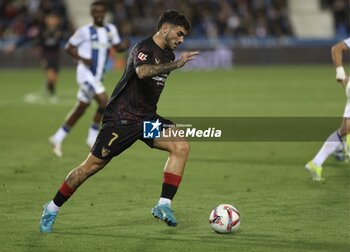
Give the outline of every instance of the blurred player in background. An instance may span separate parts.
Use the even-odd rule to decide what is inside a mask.
[[[57,102],[56,91],[56,85],[58,77],[60,57],[60,51],[61,45],[67,37],[67,31],[65,31],[62,25],[62,21],[59,15],[55,11],[50,13],[45,13],[44,22],[37,27],[34,25],[30,26],[24,36],[17,41],[16,44],[10,46],[5,49],[6,53],[11,53],[18,48],[30,41],[34,41],[34,43],[39,45],[40,51],[41,64],[45,72],[45,77],[46,81],[45,85],[46,89],[50,96],[50,102]]]
[[[78,61],[77,72],[77,81],[79,88],[77,95],[78,102],[73,109],[68,115],[64,123],[49,140],[53,147],[53,151],[56,156],[61,157],[62,153],[61,146],[63,141],[71,129],[85,112],[93,100],[97,101],[98,109],[94,115],[92,124],[89,129],[86,143],[91,148],[97,136],[99,129],[103,112],[104,112],[108,99],[104,86],[102,82],[105,71],[105,67],[109,54],[109,50],[112,46],[116,51],[120,52],[127,49],[127,42],[121,42],[117,28],[112,24],[103,22],[106,14],[106,7],[104,1],[94,1],[90,7],[91,15],[94,23],[85,25],[77,30],[67,43],[66,48],[67,53],[74,59]]]
[[[61,28],[61,19],[57,14],[53,13],[46,16],[45,19],[46,29],[43,30],[41,38],[41,44],[43,49],[42,52],[42,65],[45,70],[46,78],[46,84],[47,90],[50,95],[54,96],[56,92],[56,86],[59,68],[60,52],[60,45],[65,38],[64,36],[65,34]]]
[[[150,147],[169,152],[169,156],[164,168],[163,181],[160,199],[151,212],[154,217],[163,220],[168,226],[176,226],[177,222],[173,214],[171,203],[176,193],[182,178],[189,151],[189,145],[184,137],[178,137],[143,138],[143,125],[146,120],[152,122],[152,129],[164,130],[167,136],[172,136],[170,132],[177,129],[162,127],[162,123],[173,124],[157,114],[157,104],[167,78],[171,71],[181,68],[189,61],[195,58],[198,52],[183,52],[176,61],[173,50],[182,43],[190,28],[190,24],[184,15],[176,11],[166,11],[161,16],[158,25],[158,30],[153,36],[146,39],[137,44],[130,53],[124,74],[114,90],[103,117],[103,126],[91,151],[86,160],[68,174],[54,198],[45,205],[40,224],[40,231],[46,233],[51,232],[53,224],[60,208],[72,195],[82,183],[107,165],[113,157],[117,156],[138,140],[142,140]],[[140,169],[148,168],[141,165]]]
[[[347,99],[342,123],[339,129],[332,133],[328,138],[314,158],[309,162],[305,166],[306,170],[309,171],[313,179],[314,180],[319,181],[323,180],[322,175],[322,165],[329,156],[342,146],[344,146],[345,155],[347,159],[350,159],[350,90],[349,77],[346,73],[343,66],[343,53],[349,50],[350,46],[350,37],[333,46],[331,51],[332,55],[332,59],[336,68],[336,80],[345,88]]]

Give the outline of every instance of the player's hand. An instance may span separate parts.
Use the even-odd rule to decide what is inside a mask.
[[[337,83],[338,82],[345,88],[349,81],[349,76],[346,76],[345,79],[337,79]]]
[[[116,45],[114,45],[114,50],[117,52],[123,52],[127,50],[130,46],[130,40],[128,39],[123,40],[121,43],[120,43]]]
[[[344,87],[345,87],[349,79],[349,76],[347,75],[343,66],[337,66],[336,69],[336,78],[337,82],[339,82]]]
[[[196,58],[196,56],[200,53],[197,51],[193,51],[191,52],[185,52],[181,54],[178,61],[178,66],[177,64],[178,68],[179,68],[185,65],[187,62],[192,60]]]

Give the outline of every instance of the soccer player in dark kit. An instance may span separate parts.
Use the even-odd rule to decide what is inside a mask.
[[[141,140],[151,147],[168,152],[169,156],[164,168],[164,177],[159,201],[154,207],[151,212],[154,217],[162,220],[169,226],[177,226],[171,205],[172,200],[176,193],[182,178],[189,151],[189,145],[184,138],[178,137],[143,138],[143,125],[145,121],[153,121],[152,125],[155,129],[163,123],[170,124],[172,123],[156,114],[157,103],[165,84],[166,79],[170,72],[183,66],[199,54],[195,51],[182,53],[179,58],[175,60],[174,49],[183,42],[191,26],[185,16],[179,12],[171,10],[163,13],[159,20],[157,32],[153,36],[138,43],[132,50],[129,55],[125,72],[115,89],[104,113],[103,124],[95,143],[87,159],[69,173],[51,202],[45,204],[40,223],[40,231],[44,233],[50,233],[60,207],[66,202],[83,182],[103,168],[115,157],[131,146],[136,140]],[[167,131],[167,136],[172,135],[168,132],[177,129],[162,127],[162,131]]]
[[[46,88],[50,95],[55,95],[56,89],[57,78],[59,69],[60,51],[60,47],[62,40],[66,39],[66,35],[61,24],[60,16],[55,13],[49,13],[45,18],[45,29],[42,29],[40,39],[40,43],[42,50],[41,61],[42,65],[45,70],[46,78]]]

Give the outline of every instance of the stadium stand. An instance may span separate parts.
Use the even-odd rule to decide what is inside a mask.
[[[303,38],[329,38],[334,36],[334,32],[332,24],[332,13],[326,9],[322,9],[319,0],[310,0],[306,1],[302,0],[294,0],[289,2],[290,12],[290,16],[295,30],[296,36]]]
[[[148,0],[105,0],[109,7],[108,21],[113,22],[117,25],[122,36],[127,37],[133,42],[153,33],[160,14],[164,9],[179,9],[189,18],[192,24],[192,29],[185,46],[202,50],[211,50],[221,52],[225,50],[233,50],[232,58],[243,64],[253,62],[257,64],[267,61],[274,63],[296,63],[304,54],[309,55],[308,60],[318,62],[329,62],[329,58],[326,52],[335,41],[348,36],[350,31],[349,6],[349,0],[207,0]],[[26,53],[30,55],[34,53],[23,50],[13,57],[5,55],[1,51],[7,44],[15,42],[25,34],[35,34],[35,28],[42,20],[45,14],[52,10],[59,13],[63,18],[67,33],[74,32],[72,23],[76,27],[90,21],[89,5],[93,0],[1,0],[0,5],[0,66],[10,67],[14,65],[22,66],[33,65],[33,61],[23,61]],[[270,55],[273,49],[282,50],[278,54]],[[64,65],[70,62],[63,56]],[[326,55],[323,59],[320,55]]]
[[[195,0],[170,0],[166,1],[156,0],[149,1],[137,0],[106,0],[110,8],[109,20],[117,24],[123,35],[141,37],[151,33],[159,15],[165,9],[178,9],[188,16],[192,24],[191,38],[220,38],[250,36],[261,38],[271,37],[295,36],[299,37],[328,38],[338,35],[343,36],[349,33],[349,21],[348,14],[350,9],[348,0],[288,0]],[[40,21],[46,12],[53,10],[63,16],[67,29],[73,22],[76,27],[89,21],[89,4],[93,0],[76,0],[72,1],[56,0],[2,0],[0,4],[0,36],[3,40],[15,38],[28,31],[28,27]]]
[[[24,33],[35,33],[35,27],[39,25],[43,22],[45,14],[52,12],[59,14],[63,21],[63,26],[68,32],[73,30],[72,24],[70,21],[68,12],[64,0],[28,0],[24,1],[18,0],[4,0],[0,2],[0,40],[6,41],[7,40],[14,40],[18,39],[23,36],[28,34]]]

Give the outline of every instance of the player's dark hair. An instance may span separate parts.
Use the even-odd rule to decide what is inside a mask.
[[[173,10],[170,10],[166,11],[160,16],[158,25],[157,29],[159,30],[164,23],[169,23],[175,25],[184,27],[186,31],[189,31],[190,29],[190,24],[186,17],[181,13],[179,11]]]
[[[90,4],[90,9],[91,9],[96,6],[102,6],[106,8],[107,8],[107,5],[105,1],[99,0],[97,1],[95,1]]]

